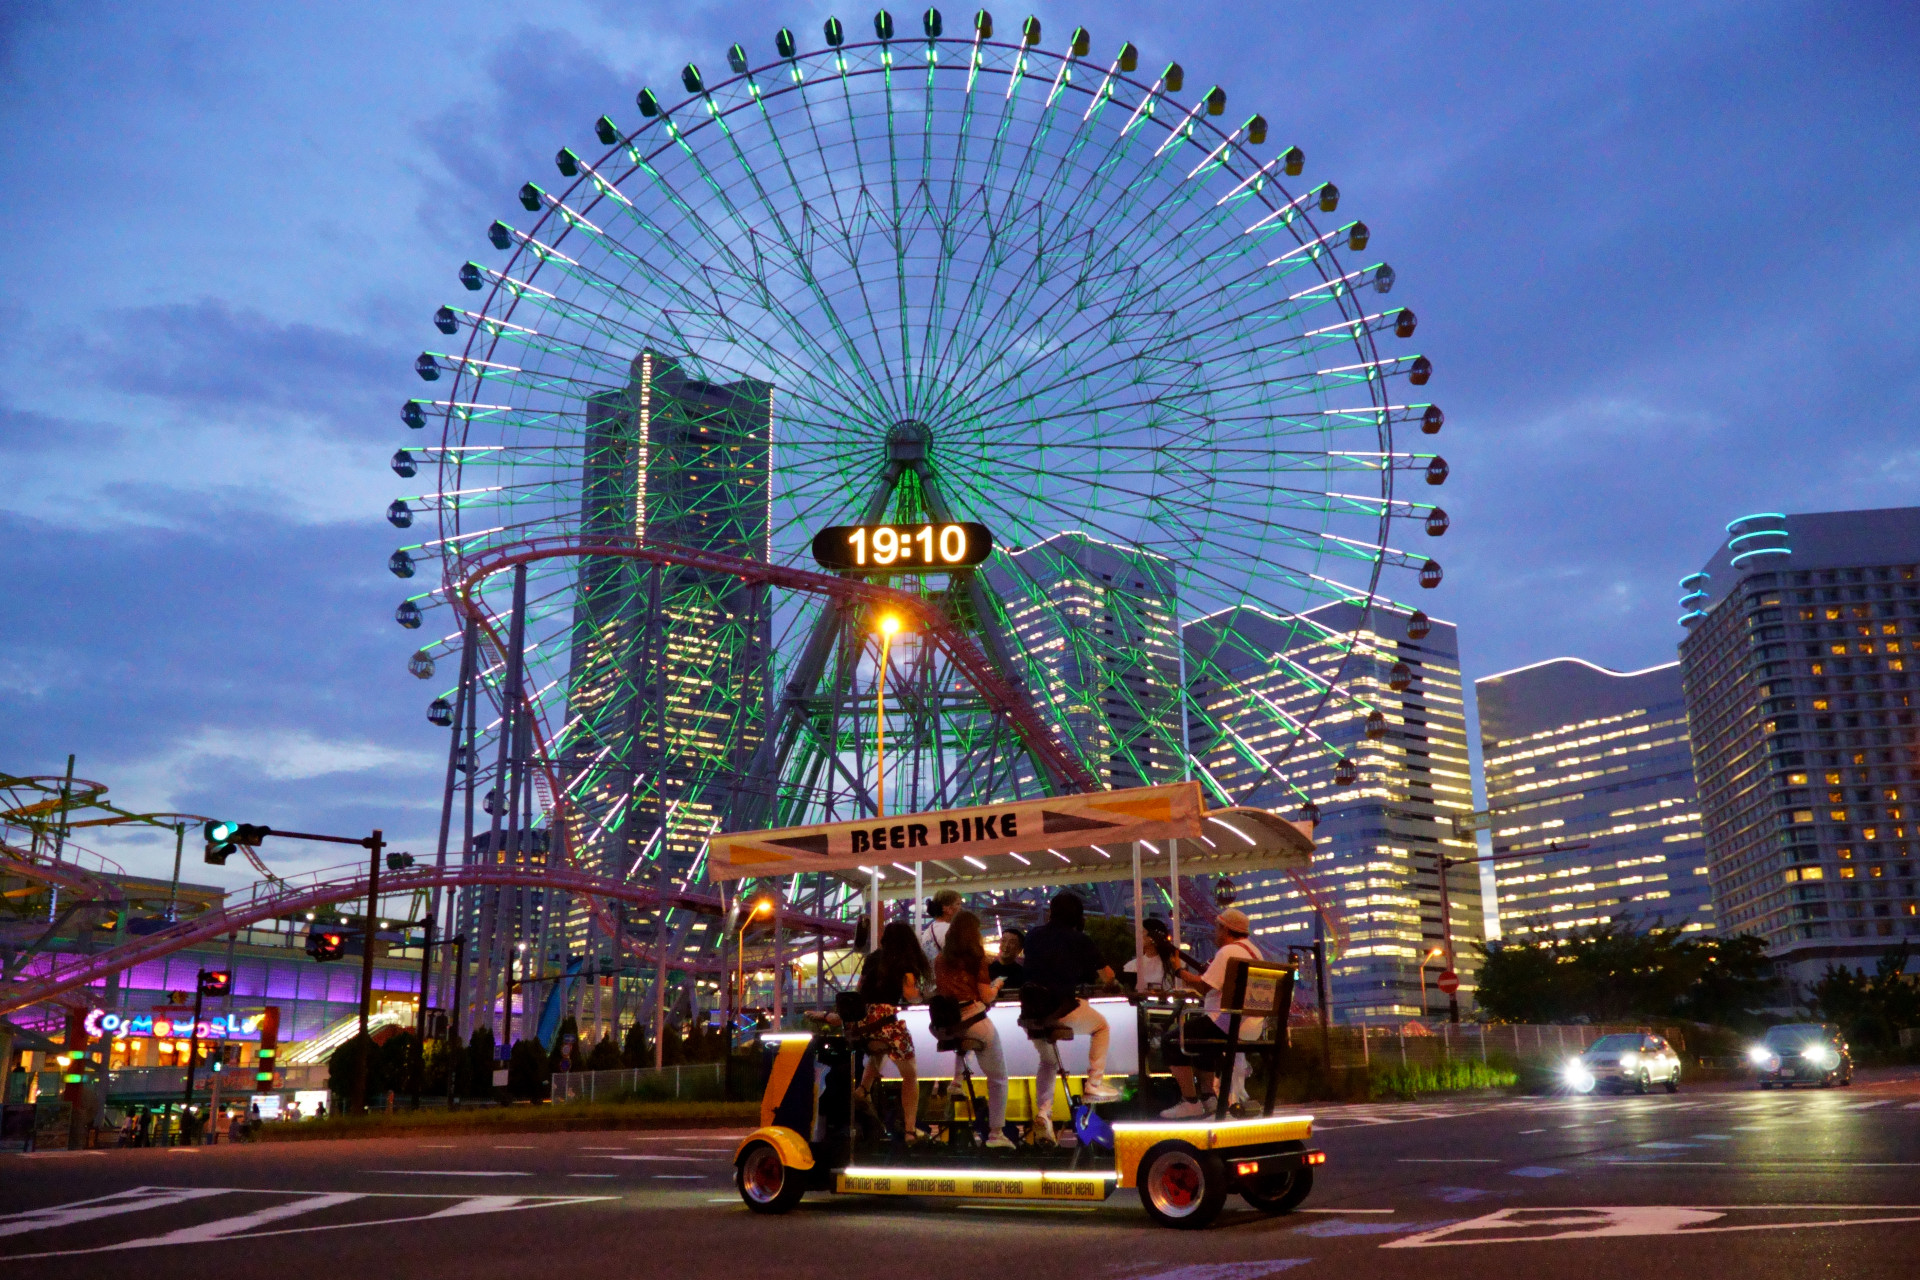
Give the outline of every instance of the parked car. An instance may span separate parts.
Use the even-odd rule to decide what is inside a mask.
[[[1643,1095],[1655,1083],[1663,1084],[1669,1093],[1678,1092],[1682,1063],[1663,1037],[1633,1033],[1604,1035],[1595,1041],[1578,1057],[1569,1061],[1564,1072],[1568,1085],[1577,1092],[1588,1093],[1601,1089],[1623,1092],[1630,1088]]]
[[[1776,1085],[1785,1088],[1797,1083],[1827,1087],[1852,1085],[1853,1063],[1848,1046],[1837,1028],[1827,1024],[1786,1024],[1770,1028],[1759,1043],[1752,1046],[1748,1053],[1761,1089],[1770,1089]]]

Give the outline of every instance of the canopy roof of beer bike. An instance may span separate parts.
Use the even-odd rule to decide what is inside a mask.
[[[1314,850],[1311,828],[1258,808],[1206,809],[1197,782],[1039,798],[972,807],[751,832],[717,833],[708,839],[707,875],[715,880],[830,872],[864,886],[878,870],[883,898],[914,894],[914,864],[921,865],[923,890],[950,888],[971,892],[1130,879],[1135,875],[1134,844],[1139,843],[1139,873],[1146,878],[1168,876],[1176,851],[1180,875],[1305,870]]]

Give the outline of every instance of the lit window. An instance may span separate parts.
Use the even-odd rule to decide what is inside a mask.
[[[1840,878],[1847,879],[1855,878],[1855,868],[1849,866],[1839,868]]]
[[[1808,783],[1808,775],[1804,773],[1794,773],[1789,775],[1789,781],[1790,785],[1803,786]]]
[[[1825,711],[1830,709],[1830,704],[1828,699],[1824,698],[1817,698],[1813,700],[1813,709],[1820,711]]]
[[[1811,866],[1800,869],[1800,879],[1806,881],[1823,879],[1824,875],[1823,869],[1817,866]]]
[[[1827,772],[1824,776],[1824,781],[1831,786],[1840,785],[1842,781],[1842,775],[1838,772]]]

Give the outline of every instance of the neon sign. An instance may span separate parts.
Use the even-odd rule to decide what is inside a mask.
[[[88,1011],[83,1026],[90,1039],[110,1036],[115,1038],[155,1036],[165,1038],[196,1037],[203,1040],[217,1040],[257,1038],[264,1014],[238,1014],[218,1015],[202,1020],[196,1028],[191,1018],[175,1020],[160,1016],[140,1015],[126,1016],[95,1009]]]

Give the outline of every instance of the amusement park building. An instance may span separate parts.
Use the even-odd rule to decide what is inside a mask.
[[[1714,894],[1721,932],[1760,934],[1787,977],[1808,983],[1832,962],[1871,968],[1877,957],[1920,937],[1920,899],[1914,870],[1920,859],[1920,751],[1915,750],[1916,644],[1920,644],[1920,507],[1849,512],[1753,515],[1730,522],[1725,542],[1702,570],[1683,579],[1680,658]]]
[[[1491,813],[1501,935],[1517,937],[1615,925],[1637,930],[1659,927],[1711,931],[1714,918],[1678,663],[1622,674],[1573,658],[1557,658],[1475,681],[1488,809]],[[1527,851],[1546,851],[1535,857],[1504,857]]]
[[[1340,924],[1329,934],[1331,999],[1336,1016],[1349,1020],[1399,1019],[1421,1014],[1421,965],[1443,941],[1439,881],[1441,853],[1470,858],[1473,846],[1453,836],[1452,818],[1472,808],[1456,630],[1436,620],[1423,639],[1407,637],[1408,614],[1335,603],[1290,621],[1245,607],[1186,625],[1190,687],[1207,720],[1229,728],[1218,740],[1193,742],[1194,756],[1232,801],[1297,813],[1308,800],[1320,813],[1312,883]],[[1236,900],[1268,947],[1311,944],[1323,926],[1299,885],[1279,877],[1238,885]],[[1470,864],[1447,870],[1451,930],[1464,1005],[1471,1004],[1476,948],[1483,936],[1479,876]],[[1344,687],[1360,702],[1339,704],[1311,730],[1331,751],[1302,740],[1285,726],[1288,716],[1304,721],[1345,657]],[[1444,966],[1435,958],[1426,987],[1428,1012],[1444,1012],[1447,1003],[1432,980]],[[1344,754],[1357,766],[1353,782],[1340,783],[1334,753]],[[1370,736],[1369,710],[1381,713]]]

